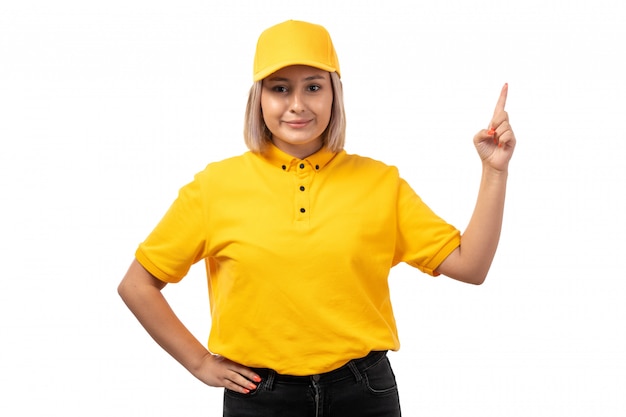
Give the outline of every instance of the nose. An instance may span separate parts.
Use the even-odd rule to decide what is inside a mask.
[[[304,111],[305,109],[305,105],[304,98],[301,92],[297,91],[291,95],[290,106],[290,112],[295,113],[300,113]]]

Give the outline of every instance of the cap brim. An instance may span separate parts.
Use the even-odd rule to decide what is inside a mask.
[[[318,62],[305,61],[295,60],[297,61],[292,60],[283,62],[272,65],[265,68],[261,71],[254,75],[253,80],[258,81],[263,79],[285,67],[296,65],[304,65],[320,69],[325,71],[332,72],[337,72],[336,68],[331,66],[322,64]]]

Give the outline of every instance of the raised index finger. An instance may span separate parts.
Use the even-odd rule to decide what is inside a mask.
[[[507,84],[506,82],[501,91],[501,93],[495,108],[494,112],[494,116],[499,113],[503,111],[504,111],[508,92],[508,82]]]

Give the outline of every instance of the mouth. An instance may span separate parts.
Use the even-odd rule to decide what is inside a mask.
[[[308,126],[311,121],[312,120],[295,120],[291,121],[285,121],[284,123],[290,127],[296,129],[304,128],[304,127]]]

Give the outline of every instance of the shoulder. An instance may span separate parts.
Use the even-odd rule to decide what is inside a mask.
[[[340,165],[343,165],[353,169],[359,170],[359,174],[378,175],[389,175],[395,177],[399,177],[399,172],[397,167],[385,163],[379,160],[370,157],[354,154],[344,153],[343,157],[340,161]]]
[[[209,163],[205,169],[205,170],[219,170],[237,168],[247,163],[254,154],[248,151],[242,154],[230,157],[222,160]]]
[[[243,169],[250,164],[250,161],[253,156],[252,152],[246,152],[246,153],[224,159],[219,161],[211,162],[201,171],[196,174],[196,180],[205,181],[209,180],[214,177],[217,177],[223,180],[227,175],[240,172]]]

